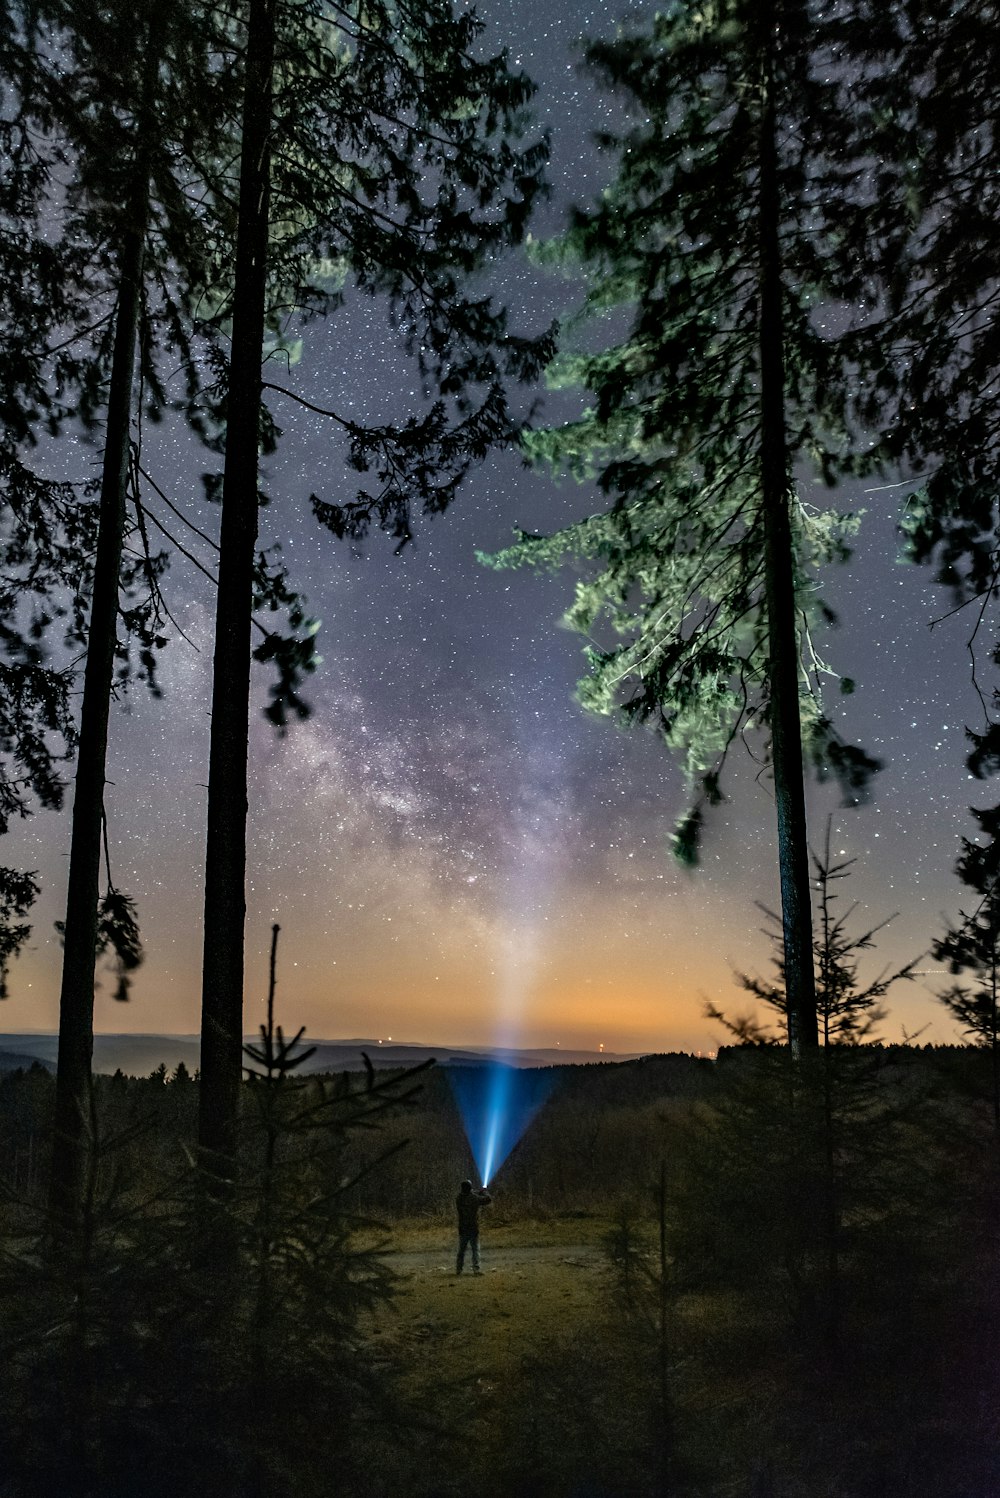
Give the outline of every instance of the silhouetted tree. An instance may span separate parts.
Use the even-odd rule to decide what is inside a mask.
[[[720,774],[733,741],[763,723],[773,775],[791,1042],[795,1048],[817,1044],[803,763],[838,777],[850,802],[860,798],[875,761],[841,740],[822,701],[819,682],[829,671],[817,653],[812,629],[832,616],[819,604],[812,575],[820,564],[845,555],[853,523],[802,498],[792,468],[809,462],[826,483],[863,465],[867,438],[851,443],[856,358],[815,309],[825,299],[849,309],[859,296],[859,275],[843,250],[852,230],[851,165],[865,149],[845,131],[847,82],[831,66],[830,13],[801,0],[732,1],[718,6],[675,5],[647,26],[586,49],[590,70],[623,97],[638,122],[619,138],[603,138],[619,155],[618,175],[595,210],[583,215],[545,257],[587,271],[586,319],[620,306],[633,312],[630,331],[611,348],[560,356],[551,371],[554,384],[584,387],[594,402],[579,420],[526,435],[528,457],[581,478],[594,477],[613,506],[548,537],[529,535],[493,560],[500,565],[585,563],[567,623],[593,639],[579,698],[590,710],[648,723],[682,756],[694,797],[674,836],[677,855],[693,861],[705,807],[721,801]]]
[[[974,977],[974,984],[955,983],[938,996],[967,1035],[990,1052],[992,1108],[995,1127],[1000,1140],[1000,1011],[998,1007],[998,967],[1000,963],[1000,888],[996,880],[991,880],[980,892],[980,900],[971,913],[960,912],[960,922],[949,926],[944,936],[934,941],[931,948],[934,959],[945,963],[953,975],[968,973]],[[966,849],[975,848],[966,841]]]
[[[825,1050],[834,1045],[855,1045],[874,1038],[874,1032],[887,1016],[882,1001],[894,983],[914,978],[917,958],[894,970],[884,969],[866,984],[860,979],[857,954],[875,949],[875,937],[896,917],[892,915],[871,928],[857,933],[848,929],[857,904],[838,914],[834,909],[839,897],[834,886],[849,875],[857,859],[835,861],[831,852],[832,818],[827,825],[823,855],[812,852],[817,907],[813,944],[820,1040]],[[768,932],[779,951],[773,962],[779,974],[777,983],[742,973],[738,977],[742,987],[780,1015],[782,1029],[787,1028],[788,1003],[784,985],[784,959],[780,920],[774,912],[760,906],[768,921]],[[742,1043],[767,1043],[774,1038],[766,1022],[754,1016],[731,1021],[713,1005],[707,1007],[708,1016],[723,1023]]]
[[[60,244],[53,228],[52,175],[62,161],[58,144],[46,133],[46,104],[36,96],[27,60],[21,4],[5,3],[0,10],[0,89],[4,98],[0,131],[0,325],[4,354],[0,393],[0,708],[0,835],[37,805],[57,809],[63,798],[61,764],[71,756],[76,737],[71,692],[75,673],[67,666],[51,664],[51,642],[79,649],[93,553],[94,509],[82,486],[39,476],[29,467],[30,449],[41,433],[53,434],[64,411],[63,385],[68,355],[49,336],[55,325],[65,333],[81,322],[88,260],[85,246]],[[0,901],[3,905],[2,972],[31,929],[24,919],[38,888],[34,876],[0,867]]]
[[[101,948],[113,947],[119,962],[118,999],[127,997],[127,973],[142,960],[134,904],[110,882],[102,898],[100,876],[109,717],[117,670],[121,673],[120,619],[139,642],[139,673],[153,677],[153,651],[166,642],[158,633],[158,567],[149,553],[141,513],[137,525],[145,553],[136,572],[149,585],[148,603],[126,611],[121,598],[127,501],[137,459],[133,439],[141,324],[149,309],[149,285],[172,274],[192,280],[191,263],[199,264],[200,238],[193,230],[197,215],[187,207],[163,125],[177,99],[178,69],[192,65],[192,39],[198,32],[186,7],[166,4],[81,8],[54,2],[31,8],[32,20],[47,19],[58,40],[35,34],[32,73],[52,128],[59,130],[76,172],[69,188],[64,236],[88,239],[106,279],[101,289],[113,302],[96,349],[75,329],[77,366],[66,371],[84,393],[80,413],[93,421],[99,413],[96,370],[107,375],[96,553],[90,600],[71,837],[60,1008],[56,1114],[50,1197],[55,1222],[70,1226],[80,1217],[88,1165],[95,960]],[[60,66],[75,81],[68,87],[50,55],[53,44],[61,51]],[[173,146],[191,118],[171,120]],[[145,400],[155,409],[163,397],[155,381]],[[175,249],[183,240],[189,248],[179,267]],[[153,364],[148,348],[143,373]],[[147,268],[149,242],[156,243]]]
[[[455,14],[448,0],[342,6],[334,12],[317,3],[252,0],[241,23],[246,41],[242,71],[242,138],[236,260],[229,303],[233,335],[225,391],[226,440],[209,779],[199,1139],[205,1158],[225,1175],[234,1150],[242,1042],[250,629],[259,492],[259,449],[275,439],[273,423],[261,401],[264,341],[270,322],[290,305],[307,314],[337,309],[349,285],[388,304],[404,350],[415,357],[425,386],[437,396],[426,410],[369,427],[325,409],[322,413],[344,434],[349,465],[375,479],[347,504],[313,495],[313,510],[336,535],[362,536],[373,523],[405,542],[413,506],[431,513],[445,509],[470,464],[510,433],[502,379],[534,373],[547,348],[511,336],[503,313],[461,285],[489,254],[517,240],[540,181],[541,145],[517,150],[512,142],[531,87],[499,58],[484,60],[475,55],[479,24],[471,13]],[[280,726],[289,707],[301,715],[306,707],[294,693],[268,710]],[[323,286],[318,264],[337,266],[337,290]],[[309,667],[305,648],[289,663],[293,674]]]
[[[102,476],[99,533],[91,606],[75,788],[60,1003],[59,1055],[51,1205],[56,1216],[70,1221],[79,1214],[85,1173],[93,1040],[94,967],[98,940],[100,864],[109,715],[117,641],[119,584],[124,534],[136,343],[140,316],[142,267],[147,227],[148,171],[140,145],[135,165],[136,175],[121,247],[120,273]],[[159,68],[158,44],[146,37],[146,84]],[[137,122],[140,143],[156,128],[148,115],[148,98]]]
[[[142,417],[158,417],[169,403],[181,409],[202,438],[218,440],[215,405],[203,387],[220,330],[197,311],[203,302],[216,306],[232,216],[225,167],[228,136],[235,137],[227,89],[232,20],[210,6],[158,5],[83,7],[54,0],[27,5],[18,65],[41,119],[56,141],[69,169],[61,215],[52,207],[84,307],[88,296],[111,305],[95,325],[84,325],[78,312],[70,335],[55,348],[57,374],[63,406],[42,408],[50,429],[72,416],[91,429],[104,426],[97,555],[85,627],[86,649],[64,939],[56,1141],[52,1169],[52,1206],[58,1220],[77,1216],[86,1164],[93,1025],[94,961],[103,949],[113,949],[120,973],[115,998],[127,997],[129,972],[142,960],[135,906],[108,878],[101,896],[99,878],[110,699],[133,676],[147,679],[155,692],[155,653],[166,644],[169,612],[160,587],[166,556],[151,551],[145,504],[140,494]],[[280,570],[258,556],[254,573],[257,601],[301,617]],[[263,632],[269,656],[278,665],[280,701],[291,643],[271,628]],[[167,390],[161,365],[165,349],[183,382],[180,399]],[[82,271],[71,249],[82,243],[90,249]],[[124,551],[131,534],[138,556]]]
[[[199,1142],[216,1170],[228,1168],[234,1158],[241,1074],[247,793],[246,780],[251,641],[250,620],[259,497],[258,456],[270,221],[272,112],[276,0],[250,0],[247,22],[236,255],[233,279],[232,338],[226,412],[226,458],[223,484],[213,686],[206,855]]]
[[[823,855],[812,854],[818,900],[814,944],[821,1049],[808,1068],[785,1080],[786,1091],[782,1094],[780,1068],[774,1079],[780,1085],[775,1095],[790,1133],[795,1136],[794,1155],[802,1186],[804,1212],[814,1219],[800,1235],[805,1246],[816,1223],[821,1224],[820,1244],[825,1266],[822,1320],[828,1345],[836,1349],[841,1337],[842,1265],[846,1202],[863,1195],[851,1181],[851,1171],[860,1170],[859,1137],[877,1126],[892,1132],[894,1104],[887,1101],[878,1054],[863,1047],[887,1015],[882,1001],[894,983],[915,978],[916,958],[894,970],[884,969],[867,983],[859,977],[858,954],[874,949],[874,939],[893,917],[857,934],[848,929],[856,904],[839,914],[833,909],[839,897],[834,886],[849,876],[856,859],[834,860],[831,850],[832,819],[828,821]],[[740,985],[780,1016],[781,1030],[787,1025],[788,1013],[780,923],[774,913],[765,910],[776,948],[777,983],[740,973]],[[716,1005],[708,1004],[706,1014],[721,1023],[742,1043],[764,1048],[775,1045],[774,1032],[758,1014],[729,1019]],[[802,1297],[812,1293],[807,1269],[795,1271]],[[788,1261],[807,1265],[810,1252],[804,1247]],[[811,1195],[818,1209],[810,1213],[806,1203]]]

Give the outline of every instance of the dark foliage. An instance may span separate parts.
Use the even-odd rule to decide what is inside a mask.
[[[0,867],[0,999],[7,998],[7,977],[10,960],[17,954],[30,934],[31,926],[23,920],[40,890],[35,875]]]
[[[0,1274],[0,1339],[4,1350],[3,1493],[18,1497],[59,1490],[80,1498],[145,1493],[166,1498],[184,1487],[236,1496],[327,1493],[330,1470],[337,1470],[344,1493],[365,1493],[365,1476],[351,1465],[363,1433],[391,1423],[399,1438],[405,1424],[387,1374],[366,1345],[366,1328],[392,1292],[392,1278],[378,1246],[379,1231],[357,1210],[358,1182],[371,1171],[352,1159],[352,1136],[413,1105],[417,1074],[297,1081],[293,1074],[306,1052],[271,1023],[251,1052],[240,1191],[227,1205],[239,1272],[209,1255],[199,1175],[185,1160],[184,1140],[193,1129],[197,1087],[179,1072],[168,1082],[163,1066],[146,1081],[98,1077],[91,1126],[94,1140],[80,1235],[51,1241],[45,1214],[36,1208],[39,1172],[23,1176],[24,1141],[43,1140],[52,1103],[53,1079],[31,1073],[0,1080],[0,1108],[12,1146],[2,1165],[7,1236]]]
[[[967,1036],[990,1052],[992,1109],[997,1140],[1000,1144],[1000,995],[997,990],[1000,967],[1000,887],[994,865],[999,846],[994,836],[985,846],[963,838],[963,852],[957,867],[963,883],[979,895],[978,903],[970,913],[960,912],[960,919],[932,944],[932,955],[954,975],[970,974],[974,983],[954,983],[938,996]],[[981,825],[991,830],[996,813],[976,813]]]
[[[883,354],[862,386],[864,420],[879,439],[887,463],[902,480],[905,499],[901,522],[905,551],[913,561],[935,566],[937,580],[950,591],[953,609],[967,616],[971,679],[983,712],[970,731],[969,767],[977,777],[994,777],[1000,764],[997,694],[979,677],[1000,659],[989,627],[999,579],[997,480],[1000,457],[1000,343],[996,316],[998,289],[994,242],[999,203],[994,77],[1000,54],[997,7],[992,3],[939,6],[926,0],[904,0],[896,5],[866,7],[863,29],[844,35],[848,66],[854,71],[862,33],[874,40],[891,65],[860,81],[855,100],[872,143],[866,262],[878,288],[872,302],[872,338]],[[997,869],[995,812],[977,813],[989,842],[962,857]]]

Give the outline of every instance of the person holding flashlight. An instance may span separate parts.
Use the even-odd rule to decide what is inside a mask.
[[[479,1238],[479,1211],[493,1200],[483,1188],[474,1192],[471,1180],[463,1180],[456,1201],[458,1220],[459,1242],[456,1265],[456,1274],[460,1276],[463,1271],[466,1249],[470,1248],[474,1275],[481,1274]]]

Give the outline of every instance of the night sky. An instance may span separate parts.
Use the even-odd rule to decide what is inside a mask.
[[[701,1016],[706,996],[729,1011],[746,1008],[733,970],[765,971],[771,955],[754,901],[778,905],[771,785],[745,753],[736,754],[726,780],[732,798],[708,822],[702,868],[683,872],[671,862],[667,840],[684,795],[679,772],[653,737],[586,716],[571,697],[582,668],[581,639],[557,626],[573,577],[485,571],[472,552],[506,545],[516,524],[547,531],[598,506],[591,491],[525,471],[514,453],[495,455],[465,486],[448,516],[418,525],[415,543],[398,557],[386,537],[372,536],[361,555],[323,533],[308,513],[309,490],[337,499],[345,472],[336,432],[288,400],[272,399],[285,438],[266,468],[262,542],[285,536],[284,557],[320,623],[322,665],[308,688],[314,714],[280,740],[259,714],[268,683],[261,673],[251,727],[246,1029],[263,1015],[271,922],[282,924],[278,999],[286,1027],[304,1023],[313,1037],[380,1037],[454,1045],[500,1043],[623,1051],[716,1048],[721,1031]],[[814,845],[834,811],[834,850],[859,860],[844,898],[860,901],[859,926],[898,912],[870,968],[920,955],[962,898],[952,871],[970,804],[988,805],[995,791],[970,780],[964,761],[964,724],[979,722],[965,652],[970,616],[928,628],[950,605],[927,571],[896,563],[898,491],[858,492],[839,502],[868,509],[852,564],[828,577],[827,594],[843,624],[824,644],[832,663],[859,682],[855,696],[836,700],[846,733],[888,762],[868,807],[839,811],[833,787],[809,790]],[[213,606],[203,579],[180,557],[167,584],[171,608],[198,650],[176,639],[162,658],[163,700],[136,689],[112,723],[108,802],[114,880],[137,899],[147,954],[126,1007],[103,982],[95,1013],[98,1030],[196,1032],[199,1025],[203,853]],[[614,117],[575,68],[574,36],[609,32],[619,8],[557,0],[482,0],[490,36],[538,81],[537,116],[553,133],[553,197],[535,223],[537,235],[560,228],[567,202],[587,203],[614,172],[590,145],[590,131]],[[275,376],[309,399],[385,419],[399,413],[415,381],[391,349],[379,307],[365,302],[306,330],[301,363]],[[52,1029],[57,1024],[60,950],[52,922],[61,915],[69,839],[68,808],[14,828],[3,861],[38,869],[44,883],[30,948],[14,967],[4,1029]],[[216,527],[218,514],[200,498],[204,457],[169,423],[144,433],[144,465],[201,526]],[[519,262],[495,273],[522,332],[576,307],[575,286]],[[925,1040],[956,1040],[955,1026],[932,995],[945,981],[931,973],[894,991],[886,1036],[922,1030]],[[56,465],[81,477],[97,460],[92,448],[64,446]]]

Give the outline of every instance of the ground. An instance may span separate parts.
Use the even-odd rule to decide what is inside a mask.
[[[478,1318],[481,1332],[490,1331],[492,1342],[481,1336],[476,1356],[490,1364],[507,1362],[538,1350],[538,1341],[561,1336],[569,1322],[589,1321],[600,1298],[607,1263],[599,1242],[579,1241],[568,1243],[487,1240],[485,1234],[482,1243],[482,1276],[473,1276],[468,1258],[463,1276],[455,1275],[455,1245],[450,1241],[438,1249],[409,1249],[392,1253],[388,1261],[401,1279],[396,1324],[387,1328],[388,1334],[400,1339],[431,1340],[443,1347],[466,1338],[470,1313]]]
[[[614,1359],[606,1318],[614,1316],[610,1274],[602,1241],[609,1224],[582,1216],[564,1222],[483,1226],[481,1276],[455,1274],[455,1235],[446,1228],[408,1229],[387,1257],[400,1282],[393,1315],[381,1318],[371,1332],[381,1358],[399,1373],[408,1401],[426,1414],[429,1431],[415,1434],[412,1469],[398,1477],[411,1497],[468,1492],[470,1483],[482,1497],[578,1492],[572,1473],[597,1475],[630,1434],[619,1426],[635,1419],[628,1402],[609,1396],[609,1361]],[[587,1490],[596,1493],[638,1491],[598,1481]]]

